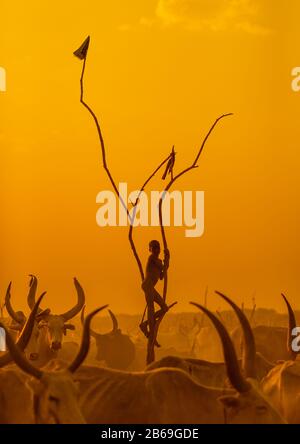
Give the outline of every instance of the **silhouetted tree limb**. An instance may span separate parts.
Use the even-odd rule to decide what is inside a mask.
[[[148,178],[145,182],[140,190],[139,194],[134,205],[136,206],[138,202],[139,198],[141,194],[145,189],[145,188],[150,181],[162,167],[166,164],[170,157],[170,154],[166,159],[161,162],[160,164],[155,170]]]
[[[87,55],[84,59],[81,77],[80,80],[80,86],[81,90],[80,101],[85,108],[86,108],[93,118],[96,126],[100,142],[101,148],[103,167],[107,174],[112,186],[118,197],[118,198],[126,212],[130,221],[130,214],[127,205],[120,194],[117,186],[108,167],[106,157],[106,151],[105,144],[101,129],[100,124],[96,115],[89,105],[84,101],[84,77],[86,65]],[[141,262],[139,257],[132,237],[128,240],[130,240],[130,244],[141,275],[143,277],[143,270]]]
[[[139,191],[138,195],[136,199],[135,203],[133,203],[133,207],[132,216],[130,221],[129,236],[129,241],[132,242],[134,223],[136,215],[137,207],[141,195],[150,181],[163,166],[167,163],[170,158],[170,154],[166,159],[164,159],[154,171],[147,179]],[[154,320],[150,319],[148,314],[148,325],[152,325],[155,324],[154,332],[150,332],[147,343],[147,364],[149,364],[155,360],[155,356],[154,345],[157,337],[158,331],[160,324],[165,314],[165,312],[155,323]],[[145,276],[142,268],[141,267],[140,272],[142,281],[144,280]],[[142,317],[142,323],[144,320],[145,315],[147,308],[147,304]]]
[[[136,261],[137,263],[142,280],[144,280],[144,271],[133,240],[133,226],[136,215],[139,199],[146,186],[163,165],[170,159],[170,155],[159,165],[146,181],[141,189],[136,201],[133,205],[132,217],[127,204],[123,199],[108,167],[106,157],[106,151],[105,144],[99,121],[96,115],[90,106],[84,101],[84,77],[86,65],[89,41],[89,37],[85,44],[84,48],[82,47],[74,53],[79,59],[84,59],[80,81],[80,87],[81,91],[80,100],[81,104],[86,108],[91,115],[95,123],[97,129],[101,150],[103,167],[118,198],[126,212],[128,218],[130,222],[130,226],[128,238]],[[173,176],[173,168],[171,172],[171,179],[164,191],[159,202],[159,219],[165,254],[168,249],[167,241],[164,228],[162,214],[162,205],[165,194],[178,179],[186,173],[198,167],[197,163],[208,139],[218,122],[223,118],[232,114],[226,114],[218,118],[212,126],[203,141],[199,151],[192,165],[185,169],[175,176]],[[154,346],[159,326],[165,314],[164,312],[155,322],[154,332],[151,332],[148,339],[148,344],[147,363],[154,361]],[[168,278],[167,269],[165,269],[164,278],[164,288],[163,295],[165,301],[166,299]],[[176,305],[175,303],[170,306]]]
[[[151,335],[151,331],[148,339],[147,354],[147,365],[148,365],[155,361],[155,343],[160,325],[166,314],[166,312],[162,312],[158,319],[156,320],[154,328],[154,331]],[[169,310],[174,307],[177,303],[176,301],[169,306]]]
[[[255,296],[253,296],[252,301],[253,306],[252,309],[249,320],[250,324],[253,325],[254,323],[254,318],[256,307],[256,301]]]
[[[103,167],[118,198],[126,212],[128,218],[130,222],[129,236],[129,240],[135,259],[137,263],[142,281],[144,280],[144,273],[143,268],[134,243],[133,236],[133,225],[136,215],[138,201],[141,194],[144,190],[147,185],[150,181],[165,163],[169,160],[170,155],[161,163],[149,177],[145,182],[142,187],[134,205],[132,217],[127,205],[124,201],[122,197],[110,171],[107,164],[106,155],[106,151],[105,144],[99,121],[95,113],[89,105],[85,102],[84,97],[84,77],[86,66],[87,56],[87,52],[86,52],[83,63],[82,71],[80,81],[80,91],[81,89],[80,100],[81,104],[86,108],[92,117],[95,123],[98,135],[101,148],[102,159]],[[154,356],[154,338],[151,334],[148,340],[148,352],[151,348]],[[163,317],[159,321],[156,325],[156,335],[160,323]]]
[[[133,230],[134,226],[133,226],[135,219],[137,210],[137,206],[141,195],[150,181],[169,159],[170,155],[165,159],[160,164],[148,178],[143,185],[139,191],[138,195],[135,202],[131,205],[133,205],[133,212],[132,216],[129,215],[130,219],[129,236],[128,234],[129,241],[132,245],[133,239]],[[143,281],[144,279],[144,272],[142,266],[140,269],[141,280]]]
[[[196,157],[192,165],[186,168],[179,173],[173,177],[171,179],[166,187],[163,192],[159,202],[159,218],[164,248],[165,251],[168,250],[168,246],[164,227],[163,223],[162,210],[162,206],[164,198],[166,194],[177,180],[185,174],[194,169],[198,167],[197,163],[202,153],[208,139],[216,126],[220,120],[226,117],[233,115],[232,113],[228,113],[223,115],[216,119],[214,123],[203,140],[203,141]],[[168,284],[168,274],[166,270],[164,278],[164,285],[163,296],[164,300],[166,300]]]

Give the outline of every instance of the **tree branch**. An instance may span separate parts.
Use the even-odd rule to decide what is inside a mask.
[[[130,215],[127,204],[126,204],[121,196],[113,178],[108,167],[106,157],[106,151],[105,144],[101,129],[100,124],[96,115],[89,105],[84,101],[84,77],[86,65],[87,55],[86,56],[83,63],[82,73],[80,80],[80,86],[81,92],[80,97],[80,101],[85,108],[86,108],[93,118],[96,126],[101,147],[103,167],[106,172],[109,179],[113,188],[117,195],[119,200],[124,208],[130,221]],[[143,276],[143,272],[142,265],[135,246],[133,239],[131,237],[130,242],[131,248],[139,269],[141,276]]]
[[[136,200],[134,204],[133,205],[133,213],[131,217],[129,214],[130,220],[130,225],[128,238],[131,245],[133,244],[133,230],[134,226],[133,225],[135,220],[137,209],[137,205],[139,201],[141,195],[147,185],[150,181],[162,167],[169,159],[170,155],[164,160],[160,164],[155,170],[148,178],[145,182],[140,190]],[[144,279],[144,272],[142,267],[139,268],[142,282]]]
[[[186,168],[176,175],[172,177],[170,181],[163,192],[159,202],[159,218],[161,230],[162,239],[163,239],[164,250],[168,250],[168,246],[164,227],[163,223],[162,212],[162,206],[164,198],[166,194],[175,182],[182,176],[192,170],[198,167],[197,163],[202,153],[208,139],[216,126],[220,120],[226,117],[233,115],[232,113],[228,113],[223,115],[216,119],[216,120],[209,130],[202,143],[195,160],[191,166]],[[165,301],[167,296],[168,280],[168,275],[166,269],[164,279],[164,284],[163,297]]]
[[[128,218],[130,222],[130,226],[128,238],[136,261],[137,263],[142,280],[144,280],[144,271],[133,240],[133,225],[135,220],[139,199],[146,186],[160,169],[169,159],[170,155],[160,164],[144,183],[133,206],[132,217],[127,204],[123,199],[108,167],[106,157],[106,151],[105,144],[101,129],[100,124],[96,115],[90,106],[84,101],[84,76],[86,67],[87,53],[84,59],[80,81],[80,91],[81,89],[80,100],[81,104],[86,108],[94,120],[98,134],[101,150],[103,167],[118,198],[126,212]],[[173,176],[173,172],[171,172],[171,178],[162,195],[159,202],[159,219],[164,248],[164,250],[168,250],[168,246],[162,216],[162,204],[166,193],[179,178],[188,172],[198,167],[197,163],[208,139],[217,124],[221,119],[232,114],[226,114],[219,117],[212,126],[203,141],[195,160],[191,166],[185,169],[175,176]],[[148,353],[147,360],[149,364],[154,358],[154,343],[156,339],[159,326],[163,316],[156,323],[153,335],[150,335],[148,342]],[[166,301],[168,277],[167,270],[165,270],[164,279],[164,290],[163,295],[164,299]]]

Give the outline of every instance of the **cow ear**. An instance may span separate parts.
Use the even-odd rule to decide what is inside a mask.
[[[66,330],[70,330],[74,331],[75,330],[75,326],[72,324],[64,324],[65,331]]]
[[[67,330],[71,330],[73,331],[75,330],[75,326],[72,324],[64,324],[63,328],[63,332],[66,337],[67,333]]]
[[[229,395],[225,395],[227,396],[222,396],[218,398],[218,401],[222,403],[223,404],[225,408],[237,410],[240,406],[240,400],[238,397]]]
[[[36,318],[37,322],[38,322],[44,318],[45,318],[50,315],[50,309],[46,309],[42,311],[36,315]]]

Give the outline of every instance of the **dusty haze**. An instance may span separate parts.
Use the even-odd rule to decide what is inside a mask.
[[[47,289],[49,304],[57,313],[67,308],[77,299],[71,278],[76,275],[86,291],[88,309],[108,303],[116,313],[140,313],[145,305],[137,268],[127,240],[127,228],[99,228],[96,224],[96,193],[110,187],[101,165],[97,135],[92,121],[79,102],[79,81],[81,65],[71,54],[89,33],[92,37],[86,74],[86,99],[93,106],[101,120],[107,147],[108,162],[117,182],[127,182],[130,190],[136,190],[175,144],[177,155],[177,169],[190,164],[204,135],[216,117],[223,113],[233,112],[234,116],[222,122],[209,140],[198,169],[177,182],[176,190],[205,190],[205,235],[197,240],[184,238],[184,228],[167,229],[171,258],[168,301],[179,300],[177,311],[188,311],[190,300],[202,300],[206,285],[210,289],[209,308],[225,307],[212,293],[216,289],[226,291],[237,303],[244,301],[249,307],[254,293],[258,305],[286,311],[279,293],[286,292],[295,309],[299,307],[299,208],[299,107],[300,95],[291,91],[291,69],[300,64],[298,18],[300,13],[299,1],[291,0],[287,8],[282,2],[265,1],[263,8],[258,0],[249,1],[255,9],[241,7],[237,1],[233,14],[235,27],[229,20],[220,0],[205,3],[204,11],[189,0],[165,1],[111,0],[78,2],[38,1],[29,0],[25,3],[4,0],[0,6],[1,64],[7,70],[7,92],[0,95],[0,154],[1,256],[0,291],[3,296],[9,281],[13,280],[13,303],[16,308],[26,308],[25,299],[29,272],[39,276],[41,291]],[[142,228],[135,231],[137,247],[145,264],[149,239],[160,238],[159,229]],[[160,180],[154,180],[151,187],[156,190],[161,186]]]

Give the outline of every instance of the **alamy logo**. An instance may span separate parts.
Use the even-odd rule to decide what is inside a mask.
[[[0,92],[5,92],[6,90],[6,70],[2,67],[0,67]]]
[[[0,327],[0,352],[2,352],[6,351],[6,336],[5,331],[4,329]]]
[[[300,327],[295,327],[292,331],[292,336],[295,337],[292,341],[292,349],[295,353],[299,353],[300,349]]]
[[[296,67],[292,69],[292,75],[293,79],[291,85],[293,91],[296,92],[300,92],[300,67]]]
[[[160,225],[159,216],[159,202],[162,197],[162,220],[164,226],[186,227],[185,234],[186,237],[201,237],[204,232],[204,191],[174,191],[170,192],[150,191],[149,196],[146,192],[138,190],[132,192],[128,195],[127,183],[120,183],[118,191],[123,202],[127,205],[135,203],[129,211],[129,215],[113,191],[102,191],[97,195],[96,202],[101,205],[97,212],[96,217],[97,225],[101,227],[111,226],[111,227],[132,225],[134,227],[157,227]],[[173,218],[171,218],[171,209],[173,209]]]

